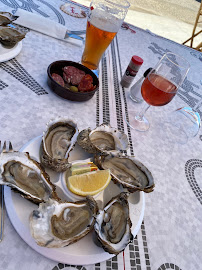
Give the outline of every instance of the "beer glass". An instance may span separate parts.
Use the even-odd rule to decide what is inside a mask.
[[[85,48],[82,57],[82,61],[81,59],[82,64],[89,68],[93,70],[97,69],[100,60],[103,54],[115,36],[121,26],[130,5],[127,0],[93,0],[90,5],[89,14],[88,13],[86,32]]]

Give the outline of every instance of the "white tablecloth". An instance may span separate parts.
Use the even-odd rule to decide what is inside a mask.
[[[95,265],[83,266],[78,259],[78,265],[71,266],[56,262],[46,258],[36,252],[19,237],[5,213],[5,222],[4,239],[0,245],[0,269],[30,269],[51,270],[66,269],[109,270],[113,269],[124,270],[159,270],[168,269],[197,270],[201,268],[202,235],[201,231],[202,221],[202,182],[202,162],[201,158],[202,142],[202,131],[185,145],[172,144],[167,140],[161,124],[164,117],[174,109],[187,105],[193,107],[202,96],[200,82],[201,76],[202,54],[186,47],[147,32],[131,25],[129,30],[121,29],[102,59],[100,66],[100,88],[96,95],[89,101],[80,103],[64,100],[53,93],[47,85],[47,67],[52,61],[65,59],[75,61],[80,61],[83,47],[60,41],[33,31],[29,32],[23,42],[22,52],[12,60],[0,64],[1,69],[0,86],[0,119],[1,141],[11,140],[16,151],[33,138],[39,135],[44,131],[46,123],[57,116],[62,116],[74,119],[77,123],[80,130],[89,127],[94,128],[101,123],[105,122],[124,131],[128,136],[130,143],[128,154],[134,155],[152,171],[156,184],[154,192],[145,195],[146,199],[146,206],[144,220],[138,233],[133,242],[128,245],[124,252],[107,261]],[[139,109],[139,105],[134,104],[129,97],[129,90],[120,87],[120,79],[128,64],[132,55],[137,55],[143,58],[144,62],[135,80],[139,78],[147,68],[152,67],[166,51],[172,51],[185,57],[191,63],[191,68],[187,78],[177,95],[169,104],[163,107],[151,107],[146,114],[151,123],[151,127],[148,132],[142,133],[132,130],[126,125],[125,118],[130,119],[134,116],[134,111]],[[18,1],[0,0],[0,10],[13,12],[18,7],[47,17],[65,25],[72,30],[83,29],[86,23],[86,19],[75,18],[62,12],[59,8],[65,1],[44,0]]]

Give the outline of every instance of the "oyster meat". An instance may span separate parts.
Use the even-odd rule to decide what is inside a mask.
[[[73,203],[68,202],[60,203],[56,201],[50,199],[48,202],[40,204],[38,210],[34,210],[30,217],[30,228],[33,239],[34,238],[38,245],[50,248],[63,247],[71,244],[77,241],[83,237],[93,229],[94,224],[95,220],[95,216],[97,212],[97,204],[93,198],[89,196],[86,200]]]
[[[0,25],[3,26],[1,25],[6,25],[10,23],[18,18],[18,16],[14,16],[14,15],[8,12],[0,12]]]
[[[85,150],[90,153],[98,153],[104,155],[111,153],[116,153],[122,150],[127,150],[129,146],[127,135],[117,129],[105,124],[102,124],[93,130],[89,129],[84,129],[86,130],[81,131],[77,139],[78,144]]]
[[[97,164],[100,168],[105,169],[110,169],[111,177],[112,175],[112,180],[116,183],[120,184],[125,188],[127,188],[129,192],[133,192],[137,190],[146,192],[150,192],[153,191],[154,187],[154,180],[152,175],[150,171],[139,161],[133,157],[129,156],[126,156],[119,154],[116,155],[100,156],[95,157],[95,164]]]
[[[7,26],[3,27],[1,25],[0,30],[0,41],[3,45],[8,46],[13,46],[18,42],[25,38],[26,32],[21,29],[11,27]]]
[[[131,228],[132,224],[129,215],[129,207],[127,198],[129,194],[122,192],[117,196],[111,199],[109,203],[105,207],[104,209],[99,211],[98,216],[97,214],[94,227],[97,237],[105,251],[114,254],[118,254],[125,249],[125,248],[133,238],[133,236],[131,233]]]
[[[55,171],[60,172],[65,171],[70,165],[68,162],[68,157],[70,152],[73,148],[76,142],[78,134],[78,129],[76,124],[72,120],[62,119],[57,119],[48,123],[47,125],[47,129],[43,136],[41,145],[40,150],[40,155],[41,163],[46,167],[48,167]]]
[[[43,169],[38,162],[30,158],[29,153],[19,152],[5,152],[1,153],[0,158],[0,174],[1,172],[0,180],[0,184],[9,186],[20,193],[24,197],[36,203],[40,203],[41,202],[46,201],[50,198],[58,199],[58,198],[55,192],[55,186],[51,183],[48,175]]]

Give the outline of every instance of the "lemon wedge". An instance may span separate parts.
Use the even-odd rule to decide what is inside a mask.
[[[110,182],[111,178],[110,171],[109,169],[105,170],[100,170],[86,173],[78,175],[73,175],[68,177],[67,182],[67,186],[72,193],[73,191],[73,193],[81,196],[94,195],[98,193],[106,188]]]

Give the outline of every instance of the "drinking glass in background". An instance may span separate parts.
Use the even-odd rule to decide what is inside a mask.
[[[189,107],[185,107],[179,108],[169,114],[168,115],[164,122],[162,127],[163,127],[164,132],[166,132],[167,138],[170,142],[175,143],[183,144],[187,143],[190,139],[194,138],[198,133],[201,125],[201,118],[199,112],[199,108],[201,107],[202,103],[202,99],[200,99],[193,108]],[[201,86],[202,84],[202,79],[200,82]]]
[[[189,70],[190,66],[187,60],[180,56],[170,52],[169,52],[164,55],[157,64],[150,72],[143,82],[141,89],[142,97],[146,102],[141,110],[138,114],[133,117],[128,125],[134,129],[140,131],[144,131],[148,130],[150,125],[148,121],[144,116],[145,113],[151,105],[154,106],[162,106],[167,104],[173,99],[176,94],[179,87],[184,80]]]
[[[87,21],[86,34],[85,46],[81,61],[83,65],[95,71],[98,68],[99,62],[103,54],[117,33],[120,28],[129,8],[130,4],[127,0],[93,0],[90,5],[90,7]]]
[[[201,123],[200,117],[199,113],[194,109],[196,108],[186,107],[182,107],[174,111],[169,114],[168,115],[163,123],[162,128],[163,131],[166,135],[167,140],[172,143],[185,144],[191,139],[197,135],[199,131]]]
[[[166,134],[168,140],[173,143],[185,144],[187,142],[198,134],[201,124],[201,119],[200,115],[198,111],[202,104],[202,99],[200,99],[193,108],[189,107],[185,107],[179,108],[169,114],[168,115],[164,122],[162,126],[163,129]]]

